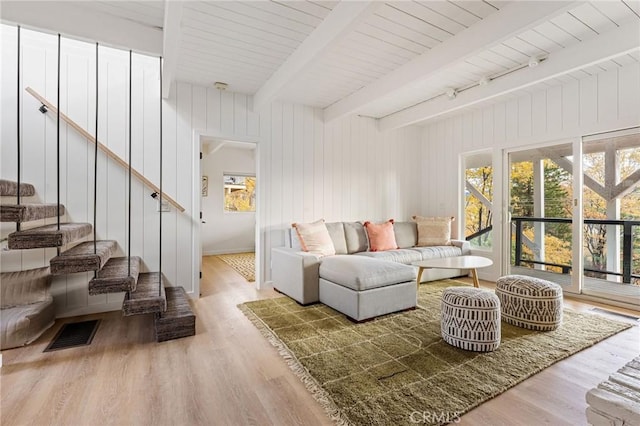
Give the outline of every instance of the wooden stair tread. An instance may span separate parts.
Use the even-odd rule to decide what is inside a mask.
[[[138,279],[135,291],[130,291],[126,293],[123,303],[123,312],[124,316],[138,315],[143,314],[164,312],[166,309],[166,301],[165,290],[163,280],[158,272],[140,273]]]
[[[0,205],[0,221],[3,222],[20,222],[19,223],[42,219],[60,216],[64,215],[65,211],[65,207],[60,205],[59,215],[58,212],[58,204],[27,203],[25,204],[4,204]]]
[[[18,186],[17,182],[3,179],[0,179],[0,196],[18,196]],[[35,195],[35,187],[32,185],[27,183],[21,182],[20,185],[20,196],[31,196]]]
[[[63,246],[79,239],[91,233],[93,227],[88,223],[61,223],[59,231],[56,224],[52,224],[11,233],[8,237],[8,247],[10,250],[39,248],[58,247]]]
[[[137,256],[131,256],[131,275],[129,275],[128,262],[128,257],[118,257],[109,259],[104,266],[89,283],[89,295],[134,291],[137,289],[137,284],[140,270],[141,258]]]
[[[102,240],[96,242],[96,253],[94,253],[94,242],[90,241],[81,243],[55,257],[50,260],[51,273],[57,275],[100,270],[107,262],[113,253],[117,248],[117,242],[114,240]]]
[[[195,316],[190,305],[185,291],[183,287],[165,287],[167,306],[166,311],[155,315],[155,326],[156,340],[160,342],[195,335]]]

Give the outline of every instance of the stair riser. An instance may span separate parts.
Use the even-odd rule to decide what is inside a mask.
[[[57,247],[63,246],[79,239],[91,233],[92,228],[91,224],[85,223],[62,223],[58,231],[57,225],[53,224],[13,233],[8,235],[8,248],[12,250]]]
[[[175,319],[168,319],[166,324],[159,324],[158,319],[158,315],[157,313],[155,324],[156,341],[161,342],[186,337],[195,335],[195,316]]]
[[[18,190],[17,182],[0,179],[0,196],[17,196]],[[33,185],[26,183],[21,183],[20,188],[20,195],[26,197],[35,195],[35,188]]]
[[[101,260],[99,256],[95,255],[91,255],[81,259],[75,258],[71,260],[50,261],[51,273],[54,275],[60,275],[92,271],[98,271],[101,267]]]
[[[94,295],[124,292],[136,290],[136,279],[133,277],[127,277],[123,279],[108,280],[102,279],[92,279],[89,283],[89,294]]]
[[[58,216],[58,210],[57,206],[51,205],[34,207],[23,205],[0,205],[0,222],[10,222],[19,223],[56,217]],[[65,211],[64,206],[60,206],[60,216],[64,215]]]
[[[66,238],[61,235],[56,235],[40,236],[36,238],[28,237],[12,237],[11,234],[8,238],[8,249],[13,250],[33,249],[42,248],[50,248],[61,247],[68,243]]]
[[[142,314],[159,313],[166,311],[166,304],[165,300],[154,299],[146,301],[140,300],[136,300],[135,303],[129,303],[125,296],[125,300],[123,304],[123,316],[144,315]]]

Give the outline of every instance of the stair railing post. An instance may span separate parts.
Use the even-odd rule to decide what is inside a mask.
[[[21,185],[21,100],[20,102],[21,96],[21,54],[20,50],[21,46],[21,27],[17,25],[17,204],[20,205],[21,201],[20,187]],[[16,223],[16,231],[21,231],[21,224],[18,220]]]
[[[98,151],[98,125],[99,95],[99,44],[96,42],[95,61],[95,127],[95,139],[96,143],[94,145],[94,188],[93,211],[93,230],[94,250],[94,254],[97,254],[97,173]],[[94,273],[94,277],[97,277],[97,269]]]
[[[60,229],[60,215],[61,211],[60,200],[60,103],[60,84],[61,76],[60,72],[61,68],[61,36],[58,32],[57,70],[57,146],[56,150],[57,172],[57,226],[58,232]],[[60,248],[58,245],[57,250],[57,255],[60,255]]]
[[[128,170],[128,220],[128,248],[127,252],[128,256],[128,276],[131,277],[131,200],[132,164],[131,165],[132,159],[132,52],[130,49],[129,54],[129,147]]]
[[[160,84],[159,101],[160,129],[159,140],[160,161],[159,180],[159,217],[159,291],[158,295],[161,296],[162,292],[162,208],[163,186],[163,174],[162,170],[163,158],[163,135],[162,130],[163,126],[162,119],[163,112],[162,103],[162,89],[163,91],[162,82],[163,78],[162,73],[162,58],[160,55],[159,60],[159,78]]]

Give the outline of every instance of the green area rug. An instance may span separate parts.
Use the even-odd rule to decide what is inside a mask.
[[[226,263],[242,276],[248,281],[251,282],[255,281],[255,252],[247,252],[245,253],[238,253],[217,255],[218,258]]]
[[[393,425],[439,424],[455,421],[459,416],[554,363],[632,326],[595,315],[565,310],[563,325],[554,332],[538,332],[518,328],[502,322],[502,341],[498,350],[488,353],[469,352],[447,345],[440,336],[440,305],[443,288],[465,284],[451,279],[420,285],[417,309],[385,316],[360,324],[353,323],[343,315],[321,304],[304,307],[286,296],[246,303],[238,306],[277,349],[314,396],[338,424],[357,425]]]

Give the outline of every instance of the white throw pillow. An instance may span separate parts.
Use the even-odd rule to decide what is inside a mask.
[[[334,245],[327,228],[324,219],[322,219],[312,223],[293,223],[292,226],[296,231],[303,251],[323,256],[331,255],[335,255],[336,251]]]
[[[428,217],[414,216],[413,219],[417,224],[418,238],[418,242],[417,246],[421,247],[430,246],[437,246],[452,245],[451,240],[451,222],[455,219],[452,217]]]

